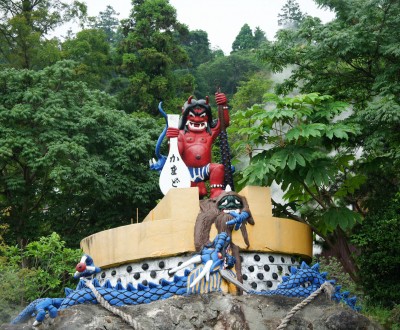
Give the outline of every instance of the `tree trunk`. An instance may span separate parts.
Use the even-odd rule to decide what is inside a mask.
[[[337,228],[331,236],[328,245],[328,249],[322,252],[322,255],[326,257],[331,256],[336,257],[341,264],[343,268],[350,276],[354,282],[359,283],[359,275],[358,277],[359,270],[353,257],[353,254],[357,252],[355,247],[349,243],[349,239],[346,234],[341,228]]]

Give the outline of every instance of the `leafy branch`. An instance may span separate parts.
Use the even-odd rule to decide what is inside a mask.
[[[365,179],[362,175],[353,172],[355,150],[349,146],[348,140],[355,137],[360,130],[356,124],[344,119],[347,116],[339,116],[348,110],[348,104],[335,101],[331,96],[313,93],[292,97],[282,97],[272,94],[265,94],[266,105],[257,105],[243,112],[234,115],[230,132],[246,140],[246,146],[259,152],[248,160],[248,165],[241,172],[240,184],[266,185],[270,186],[274,181],[281,186],[284,192],[283,201],[274,201],[275,208],[284,215],[310,225],[314,232],[323,238],[327,244],[333,247],[336,241],[362,219],[362,214],[357,213],[358,209],[353,210],[349,209],[349,200],[361,186]],[[242,154],[244,144],[240,140],[232,146],[238,154]],[[287,209],[288,204],[295,213]]]

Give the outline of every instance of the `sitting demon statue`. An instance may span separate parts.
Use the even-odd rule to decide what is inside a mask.
[[[248,203],[245,197],[238,194],[230,190],[228,185],[227,189],[221,193],[216,199],[201,200],[200,205],[200,211],[195,223],[194,234],[194,240],[196,251],[201,251],[206,246],[210,244],[210,233],[213,223],[216,227],[218,233],[226,232],[229,237],[232,238],[232,231],[240,229],[246,246],[250,247],[246,225],[248,223],[252,225],[255,223],[251,215]],[[239,251],[239,247],[230,239],[230,248],[232,256],[236,259],[235,269],[238,281],[242,282],[241,265]]]
[[[221,129],[221,124],[219,120],[213,121],[208,97],[204,100],[195,100],[191,95],[183,107],[179,128],[168,128],[166,135],[169,138],[177,137],[179,152],[184,162],[188,168],[192,178],[191,187],[199,187],[199,193],[200,197],[204,197],[207,193],[205,181],[209,179],[210,187],[210,198],[215,198],[223,191],[224,185],[224,166],[221,164],[212,163],[212,145],[220,133]],[[229,124],[229,115],[226,96],[222,93],[216,93],[216,103],[223,108],[223,115],[226,128]]]

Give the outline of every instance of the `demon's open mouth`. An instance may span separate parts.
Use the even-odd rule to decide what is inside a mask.
[[[191,121],[188,120],[187,123],[189,130],[196,131],[202,131],[206,129],[207,127],[207,122],[202,122],[198,123]]]

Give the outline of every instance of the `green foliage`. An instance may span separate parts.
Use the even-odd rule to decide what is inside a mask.
[[[233,97],[230,101],[233,111],[237,111],[244,110],[251,107],[253,105],[262,103],[265,92],[269,90],[272,86],[272,81],[268,79],[270,75],[266,72],[257,72],[246,81],[240,82],[239,81],[237,91]]]
[[[397,207],[394,203],[400,177],[399,148],[400,144],[399,125],[399,103],[400,87],[398,78],[399,64],[399,35],[392,32],[400,28],[400,3],[395,1],[361,0],[338,1],[328,0],[316,0],[317,4],[335,12],[335,19],[324,25],[318,18],[304,17],[294,29],[284,29],[279,31],[275,42],[266,44],[261,56],[271,67],[275,73],[290,68],[290,75],[283,83],[277,85],[276,92],[286,94],[296,89],[304,93],[315,92],[332,95],[335,99],[352,102],[352,117],[342,122],[346,124],[356,122],[359,128],[359,133],[356,138],[345,130],[331,129],[329,135],[333,140],[348,137],[347,146],[358,152],[359,158],[352,160],[352,169],[341,177],[340,184],[335,186],[334,197],[345,201],[361,214],[366,215],[366,222],[356,228],[361,228],[362,236],[356,236],[360,247],[363,252],[359,260],[361,270],[360,274],[364,289],[374,299],[388,305],[397,299],[394,293],[400,291],[393,283],[383,284],[386,280],[398,278],[398,271],[387,265],[384,276],[379,254],[383,257],[385,266],[392,253],[384,250],[383,241],[392,246],[396,239],[388,243],[387,238],[392,236],[385,224],[388,220],[388,213],[382,219],[383,209],[391,210]],[[373,241],[377,246],[377,255],[369,255],[374,247]]]
[[[399,27],[400,4],[396,2],[371,0],[367,1],[354,0],[345,2],[341,1],[317,0],[320,6],[327,6],[336,13],[337,19],[323,25],[319,19],[308,17],[303,20],[296,30],[281,30],[277,36],[277,41],[265,49],[264,55],[266,60],[272,63],[274,70],[281,71],[285,66],[297,64],[293,67],[291,75],[279,89],[281,91],[290,91],[294,86],[298,86],[303,92],[315,91],[332,95],[337,99],[352,100],[357,108],[365,106],[365,102],[370,100],[379,93],[396,95],[399,91],[396,71],[399,64],[395,60],[398,55],[395,50],[399,42],[398,37],[393,34],[393,29]]]
[[[320,216],[326,220],[327,228],[333,229],[340,225],[345,229],[352,226],[358,220],[353,212],[340,206],[339,201],[325,200],[324,191],[333,196],[341,187],[341,174],[346,176],[346,191],[354,191],[359,185],[359,181],[347,179],[347,173],[351,167],[350,162],[353,158],[351,150],[342,150],[336,146],[339,142],[343,144],[348,140],[349,135],[355,135],[359,128],[354,124],[346,124],[341,121],[332,122],[333,117],[346,110],[346,103],[332,101],[331,97],[312,94],[281,98],[272,94],[266,94],[265,100],[269,105],[267,110],[262,106],[256,105],[245,111],[235,113],[231,130],[242,137],[234,146],[236,150],[248,153],[251,149],[249,166],[243,170],[243,181],[249,184],[262,185],[270,185],[274,179],[286,192],[285,196],[289,202],[301,199],[304,202],[317,201],[324,212]],[[345,191],[342,187],[341,192]]]
[[[112,46],[117,40],[118,32],[118,28],[120,25],[118,18],[119,13],[116,12],[112,6],[108,5],[104,11],[100,11],[98,17],[89,17],[90,23],[90,27],[94,29],[98,29],[103,31],[105,33],[107,42]]]
[[[363,177],[358,177],[353,171],[354,151],[348,147],[348,140],[355,137],[359,131],[357,124],[341,120],[339,116],[348,110],[348,104],[333,100],[330,96],[314,93],[292,97],[279,97],[273,94],[265,94],[263,104],[257,104],[247,110],[234,113],[229,133],[238,137],[233,146],[238,158],[249,157],[249,164],[242,171],[241,184],[270,186],[274,181],[279,184],[285,193],[283,197],[286,204],[277,206],[281,216],[290,217],[307,223],[333,247],[355,224],[361,221],[362,216],[353,210],[348,208],[358,188],[363,181]]]
[[[113,71],[110,50],[110,45],[106,38],[108,38],[105,32],[99,29],[87,29],[77,33],[75,38],[67,39],[62,45],[62,57],[65,59],[74,60],[80,64],[76,68],[76,72],[80,79],[85,82],[91,88],[104,89],[111,77]]]
[[[232,45],[232,51],[249,50],[253,49],[257,46],[256,45],[252,30],[248,24],[244,24],[241,29],[239,33],[234,41]]]
[[[325,227],[326,225],[327,230],[332,231],[336,228],[339,227],[344,230],[350,229],[354,226],[355,222],[361,222],[362,218],[361,214],[355,213],[346,207],[332,207],[326,211],[321,214],[321,223],[323,220]]]
[[[287,1],[280,11],[282,12],[278,14],[278,25],[285,27],[283,28],[288,28],[293,29],[297,28],[303,19],[305,18],[306,14],[303,14],[300,8],[299,3],[295,0],[287,0]]]
[[[257,60],[254,54],[242,52],[233,53],[229,56],[223,56],[214,58],[212,61],[199,65],[195,74],[197,84],[196,95],[204,99],[204,95],[212,95],[216,92],[217,87],[221,87],[221,91],[228,95],[229,99],[236,93],[238,85],[244,81],[248,80],[253,75],[257,72],[266,72],[268,68]]]
[[[184,47],[188,54],[193,68],[197,68],[200,64],[205,63],[213,59],[213,55],[211,50],[207,32],[200,30],[195,30],[193,31],[189,31],[189,34],[186,40],[183,41]]]
[[[373,319],[373,320],[382,325],[384,329],[396,330],[400,330],[400,305],[396,305],[393,309],[389,309],[381,306],[372,305],[364,305],[363,308],[362,313]]]
[[[363,286],[370,305],[379,305],[393,308],[395,305],[400,303],[400,284],[398,280],[400,263],[400,233],[398,229],[400,226],[400,217],[399,196],[383,210],[378,210],[368,214],[362,224],[358,226],[355,232],[352,236],[352,241],[360,250],[357,260],[360,266],[360,274]]]
[[[268,41],[266,37],[265,32],[260,29],[260,27],[256,27],[254,33],[254,39],[256,47],[256,48],[260,48],[262,45]]]
[[[181,85],[185,86],[184,90],[187,90],[188,78],[180,79],[182,75],[176,75],[175,70],[188,68],[189,57],[181,43],[188,34],[187,28],[178,22],[175,9],[165,0],[157,0],[141,1],[132,1],[133,9],[129,20],[124,21],[122,25],[124,36],[119,51],[122,55],[122,67],[123,75],[129,77],[129,85],[119,96],[123,109],[129,112],[136,111],[150,112],[154,114],[158,113],[158,102],[163,101],[166,107],[176,107],[173,103],[174,98],[180,96],[184,99],[188,96],[182,92]]]
[[[30,242],[23,250],[14,246],[7,246],[3,244],[0,250],[0,289],[2,293],[0,300],[0,323],[9,322],[11,317],[15,315],[20,308],[16,306],[24,306],[26,303],[42,297],[60,297],[64,296],[64,287],[74,287],[74,282],[70,272],[74,269],[74,266],[83,253],[78,249],[70,249],[65,247],[65,242],[61,240],[59,234],[53,233],[46,237],[42,237],[37,241]]]
[[[398,183],[400,179],[400,132],[398,128],[400,105],[397,97],[391,96],[375,98],[373,102],[370,102],[366,108],[359,111],[357,117],[358,121],[363,128],[362,144],[364,153],[361,159],[360,171],[363,171],[367,178],[366,184],[363,190],[364,195],[368,196],[364,204],[367,209],[376,211],[381,209],[383,203],[390,203],[396,192],[399,192]]]
[[[330,257],[318,256],[313,258],[313,263],[318,262],[320,266],[320,272],[327,272],[328,274],[327,278],[330,280],[332,279],[336,281],[336,285],[341,285],[341,291],[349,291],[351,296],[357,296],[357,305],[362,305],[363,299],[363,293],[359,287],[349,275],[349,274],[345,272],[340,262],[334,257]]]
[[[11,70],[3,70],[0,74],[0,209],[1,223],[8,223],[12,229],[8,237],[9,242],[18,241],[23,246],[28,239],[36,239],[55,230],[70,244],[77,244],[81,238],[97,231],[129,223],[138,208],[141,217],[146,215],[159,195],[157,184],[157,174],[148,170],[148,159],[153,156],[152,151],[159,133],[155,120],[147,116],[129,115],[114,109],[116,101],[105,93],[89,90],[84,83],[77,81],[76,64],[70,61],[65,61],[39,72]]]
[[[244,24],[241,29],[239,33],[236,37],[232,45],[232,52],[248,50],[247,51],[260,47],[263,43],[267,41],[265,34],[259,27],[256,28],[254,34],[249,25],[248,24]]]
[[[393,324],[393,330],[399,330],[400,328],[400,305],[397,305],[392,309],[389,321]]]
[[[399,178],[399,153],[400,140],[398,124],[400,86],[398,78],[399,62],[398,46],[400,39],[393,31],[400,28],[400,2],[371,0],[365,1],[356,0],[344,1],[318,0],[318,4],[335,12],[337,18],[326,24],[322,24],[318,18],[306,17],[300,21],[296,29],[285,29],[278,32],[276,42],[267,44],[260,56],[271,65],[273,71],[278,72],[286,68],[291,68],[290,77],[277,86],[277,93],[288,93],[297,87],[303,93],[315,92],[332,95],[335,99],[348,101],[352,103],[354,114],[354,119],[358,122],[361,132],[357,140],[352,141],[353,146],[361,146],[363,150],[359,170],[365,174],[367,179],[362,191],[364,195],[364,209],[376,207],[379,200],[383,199],[389,200],[394,196],[388,192],[397,190]]]
[[[84,3],[77,1],[70,3],[58,0],[30,0],[18,1],[0,0],[0,46],[1,52],[0,59],[0,63],[5,66],[9,67],[33,69],[41,69],[48,65],[53,64],[60,58],[57,39],[47,40],[46,35],[54,30],[58,26],[75,18],[83,19],[86,14],[86,6]]]

